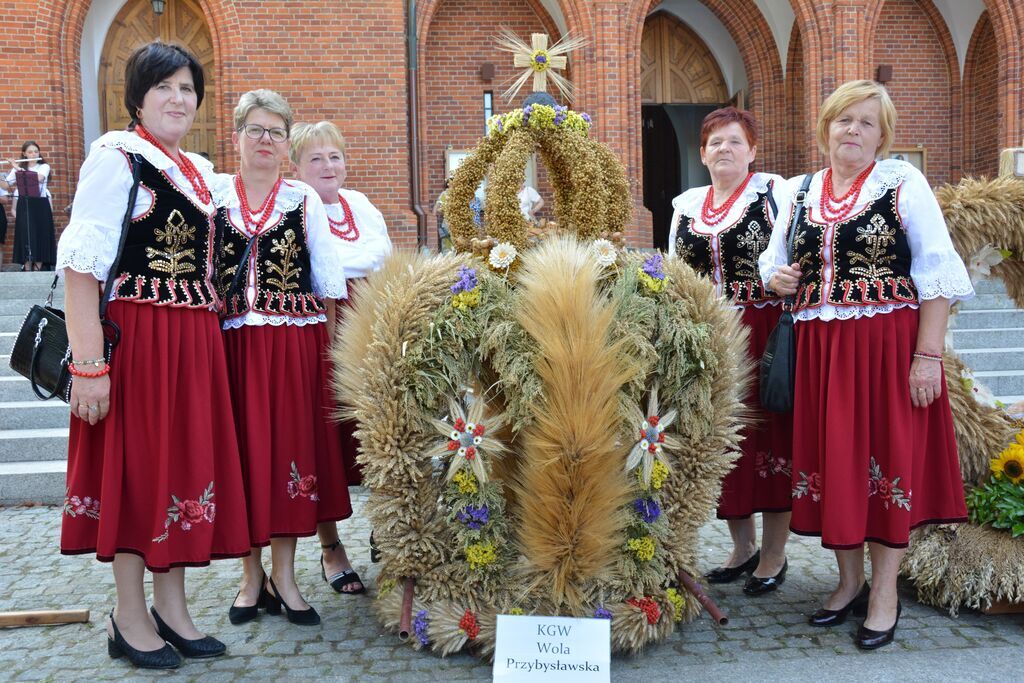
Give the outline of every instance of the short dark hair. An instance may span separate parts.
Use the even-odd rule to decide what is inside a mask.
[[[182,46],[154,41],[137,48],[128,59],[125,69],[125,88],[124,103],[131,120],[129,130],[133,129],[138,122],[138,111],[142,106],[145,96],[150,89],[183,67],[187,67],[191,72],[197,97],[197,106],[203,102],[205,84],[203,68],[194,54]]]

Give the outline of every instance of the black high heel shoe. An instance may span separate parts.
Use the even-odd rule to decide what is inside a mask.
[[[110,619],[114,634],[113,640],[108,635],[108,655],[113,659],[117,659],[123,656],[127,658],[132,665],[138,668],[151,669],[171,669],[178,668],[182,662],[182,657],[166,642],[163,647],[157,650],[147,651],[141,651],[130,646],[121,634],[113,617],[113,611],[110,612]]]
[[[266,588],[267,578],[266,574],[264,573],[260,583],[260,591],[256,605],[242,607],[234,605],[234,600],[229,610],[229,621],[234,625],[239,625],[255,619],[258,615],[258,610],[262,608],[267,609],[270,596]],[[235,601],[240,594],[240,590],[236,595]]]
[[[226,645],[217,639],[210,636],[192,640],[186,639],[178,634],[164,622],[155,609],[151,606],[150,610],[156,623],[158,634],[166,641],[177,649],[183,657],[196,658],[210,658],[223,655],[226,651]]]
[[[877,631],[866,628],[862,625],[858,630],[855,640],[857,647],[863,650],[874,650],[889,644],[893,642],[895,633],[901,614],[902,609],[901,602],[898,600],[896,619],[892,627],[884,631]]]
[[[316,610],[311,606],[304,610],[294,610],[288,606],[281,597],[271,577],[268,582],[273,593],[268,593],[268,599],[267,610],[268,614],[280,614],[281,608],[283,606],[289,622],[299,625],[318,625],[321,621],[320,617]]]
[[[846,621],[848,614],[852,611],[855,616],[860,617],[866,616],[870,592],[870,587],[866,581],[856,596],[845,606],[837,610],[820,609],[808,617],[808,623],[813,626],[822,627],[830,627],[840,625]]]
[[[783,566],[779,572],[772,577],[760,577],[750,576],[743,588],[743,593],[749,596],[759,595],[776,590],[783,584],[788,568],[788,559],[786,559]]]
[[[720,584],[729,583],[737,579],[742,575],[751,573],[758,566],[760,559],[760,552],[758,549],[749,559],[740,565],[735,567],[718,567],[706,573],[705,578],[712,584]]]

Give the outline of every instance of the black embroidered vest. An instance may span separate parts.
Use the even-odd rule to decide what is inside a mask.
[[[795,310],[829,304],[836,306],[863,306],[900,303],[917,303],[918,295],[910,274],[911,253],[906,233],[896,207],[898,189],[892,188],[856,215],[831,227],[811,221],[809,211],[805,211],[794,238],[794,256],[800,264],[803,275],[796,297]],[[832,242],[830,251],[834,272],[826,282],[821,258],[829,238]]]
[[[304,203],[287,213],[254,239],[250,254],[255,256],[255,276],[256,296],[251,308],[248,301],[247,288],[249,263],[239,264],[250,238],[241,228],[234,225],[229,217],[227,208],[219,208],[215,218],[218,236],[218,287],[225,298],[240,266],[243,270],[240,283],[225,302],[224,315],[229,318],[245,315],[249,310],[266,315],[279,315],[304,318],[318,315],[326,310],[322,300],[313,293],[310,253],[306,242]]]
[[[771,234],[771,221],[768,213],[766,193],[759,193],[756,199],[747,206],[738,220],[730,227],[716,235],[702,233],[695,230],[695,219],[684,216],[685,225],[680,225],[675,241],[675,253],[699,273],[711,277],[715,269],[715,251],[720,259],[722,292],[738,305],[747,305],[777,299],[776,295],[764,288],[758,269],[758,257],[767,247]]]
[[[216,306],[217,299],[213,285],[211,252],[214,240],[211,218],[200,208],[161,171],[140,155],[135,155],[140,167],[140,194],[148,192],[153,200],[151,208],[143,215],[130,222],[123,252],[118,268],[118,278],[114,292],[117,299],[178,307],[207,308]]]

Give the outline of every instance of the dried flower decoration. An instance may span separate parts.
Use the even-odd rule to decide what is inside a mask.
[[[453,294],[452,301],[452,306],[458,310],[465,311],[478,305],[480,301],[479,283],[477,277],[475,269],[464,266],[460,266],[458,273],[459,281],[450,287]]]
[[[638,271],[639,278],[641,282],[647,290],[653,293],[659,293],[663,291],[667,283],[667,277],[664,271],[663,264],[663,257],[659,252],[648,257]]]
[[[573,98],[574,90],[573,83],[557,72],[566,68],[568,61],[566,54],[586,44],[586,39],[567,35],[552,46],[548,47],[549,37],[545,34],[533,33],[529,45],[508,29],[503,29],[495,41],[498,49],[512,53],[514,66],[523,70],[519,75],[511,77],[512,83],[503,94],[506,101],[511,101],[532,76],[532,88],[534,92],[545,92],[547,88],[547,81],[549,77],[565,99],[569,100]]]
[[[654,386],[650,391],[646,416],[636,408],[630,411],[633,419],[638,426],[638,439],[629,453],[625,465],[627,472],[642,465],[638,475],[643,489],[648,490],[651,486],[652,471],[657,460],[667,471],[669,464],[665,454],[665,447],[677,451],[680,446],[677,440],[665,432],[671,426],[677,416],[676,410],[671,410],[664,415],[659,415],[658,394],[658,387]]]
[[[456,476],[463,468],[467,469],[481,485],[488,481],[487,469],[482,458],[484,450],[490,455],[499,455],[506,450],[504,444],[490,436],[486,435],[488,430],[495,430],[504,424],[504,415],[500,413],[489,416],[485,416],[486,406],[483,400],[472,396],[468,402],[468,410],[459,402],[451,400],[449,414],[452,419],[451,423],[441,420],[432,421],[436,430],[447,438],[428,453],[432,457],[450,456],[452,460],[447,473],[447,479],[455,482],[461,492],[470,487],[464,478],[456,481]]]
[[[616,249],[612,242],[606,239],[598,239],[593,242],[592,246],[598,265],[604,268],[611,266],[616,262],[618,254]]]
[[[503,242],[497,244],[491,251],[488,259],[490,266],[496,270],[507,270],[512,264],[518,256],[518,252],[515,246],[510,243]]]

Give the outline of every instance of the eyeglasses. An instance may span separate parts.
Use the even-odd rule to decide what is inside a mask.
[[[248,124],[239,129],[239,132],[243,132],[249,139],[258,140],[262,139],[264,133],[269,133],[270,138],[273,142],[278,143],[285,142],[288,138],[288,130],[278,127],[270,128],[266,128],[258,124]]]

